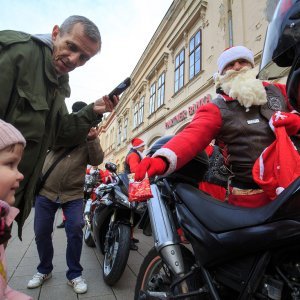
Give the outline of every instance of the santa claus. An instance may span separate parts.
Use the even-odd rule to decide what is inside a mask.
[[[140,162],[144,157],[144,155],[143,153],[145,149],[145,143],[142,139],[138,138],[134,138],[131,142],[132,146],[125,159],[124,167],[125,171],[125,173],[135,173],[136,168]]]
[[[218,59],[218,72],[214,77],[218,96],[210,103],[200,107],[189,125],[160,149],[150,158],[143,159],[136,170],[135,179],[140,180],[144,178],[146,173],[151,176],[171,173],[175,170],[180,168],[193,158],[197,153],[204,150],[209,144],[211,140],[216,139],[216,143],[222,148],[222,152],[226,155],[225,159],[233,175],[230,182],[230,193],[228,199],[229,203],[236,205],[248,207],[257,207],[267,204],[271,200],[252,178],[252,170],[254,163],[264,149],[275,140],[275,136],[269,125],[269,120],[276,111],[281,111],[287,118],[274,121],[273,126],[285,126],[289,135],[295,135],[300,130],[300,119],[298,115],[290,113],[291,109],[286,97],[285,85],[279,84],[270,84],[256,79],[254,69],[254,55],[249,49],[243,46],[235,46],[225,50]]]

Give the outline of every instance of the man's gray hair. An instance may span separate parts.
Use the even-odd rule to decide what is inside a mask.
[[[92,21],[87,18],[83,16],[76,15],[72,15],[65,20],[60,27],[60,34],[61,36],[65,34],[70,32],[75,24],[80,23],[83,25],[85,35],[90,39],[95,42],[98,42],[101,48],[101,36],[98,28]]]

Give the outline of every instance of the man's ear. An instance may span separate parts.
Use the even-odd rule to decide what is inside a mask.
[[[53,28],[52,33],[52,41],[55,41],[60,32],[59,26],[57,25],[56,24]]]

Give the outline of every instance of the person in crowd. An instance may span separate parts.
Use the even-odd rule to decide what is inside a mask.
[[[206,152],[209,158],[209,167],[208,171],[204,174],[204,178],[199,184],[199,189],[207,193],[213,197],[221,201],[225,201],[227,196],[228,179],[230,174],[225,164],[224,159],[219,147],[215,143],[215,139],[205,148],[205,152]]]
[[[36,243],[40,261],[37,267],[37,272],[28,283],[27,288],[36,288],[43,284],[45,280],[49,279],[52,275],[53,264],[52,263],[54,252],[52,240],[53,225],[57,209],[61,206],[66,218],[65,223],[65,229],[67,237],[67,242],[66,257],[68,269],[66,275],[69,285],[73,287],[74,291],[79,294],[87,292],[87,285],[85,281],[82,277],[82,268],[80,261],[82,246],[84,219],[83,221],[83,187],[86,168],[87,164],[96,165],[102,163],[104,155],[98,136],[100,130],[94,127],[89,130],[86,141],[73,148],[71,152],[60,160],[48,177],[35,202],[34,230]],[[49,152],[46,157],[42,173],[44,174],[64,151],[65,153],[66,148],[59,148]],[[87,105],[83,102],[75,102],[72,107],[73,113],[80,114],[81,110]]]
[[[99,166],[92,166],[88,164],[86,170],[85,180],[84,187],[84,198],[86,202],[90,197],[93,191],[100,183],[100,171],[98,167]]]
[[[127,155],[125,159],[124,166],[125,173],[129,174],[131,173],[135,173],[136,168],[140,162],[144,157],[144,155],[143,153],[145,149],[145,143],[142,139],[136,138],[134,138],[131,142],[132,146]]]
[[[35,186],[43,165],[48,149],[53,146],[67,147],[75,145],[84,141],[90,129],[101,121],[103,113],[112,111],[118,102],[118,97],[114,96],[112,102],[107,95],[88,105],[79,114],[69,114],[65,102],[65,98],[70,96],[69,78],[68,73],[84,64],[101,50],[101,37],[97,26],[90,20],[82,16],[73,15],[67,18],[61,26],[55,25],[51,34],[33,35],[22,32],[7,30],[0,31],[0,84],[1,88],[0,95],[0,118],[14,125],[23,135],[28,143],[20,164],[20,170],[24,175],[24,179],[16,193],[16,201],[15,206],[19,208],[20,212],[16,219],[18,223],[19,237],[21,238],[23,224],[30,212],[34,197]]]
[[[125,173],[129,174],[131,173],[135,173],[136,169],[141,161],[144,157],[145,143],[142,139],[137,138],[133,138],[131,142],[132,146],[127,155],[125,159],[124,165],[124,169]],[[138,246],[135,244],[139,242],[139,240],[133,237],[133,227],[132,230],[131,244],[130,246],[131,250],[138,250]]]
[[[11,236],[11,224],[18,213],[18,208],[13,207],[15,200],[15,193],[20,183],[24,178],[23,174],[18,171],[18,165],[21,159],[26,142],[21,133],[14,127],[10,124],[0,120],[0,200],[0,277],[0,299],[11,300],[32,300],[33,298],[20,292],[14,290],[7,285],[8,279],[5,252],[5,246]]]
[[[282,120],[290,136],[297,134],[300,128],[300,116],[296,113],[290,113],[291,109],[286,96],[285,86],[277,83],[272,84],[256,79],[254,69],[254,55],[249,49],[243,46],[236,46],[224,50],[218,58],[218,72],[215,77],[215,82],[218,95],[213,101],[199,108],[192,121],[187,127],[168,142],[151,157],[143,159],[136,170],[135,175],[135,180],[142,180],[148,172],[149,177],[160,174],[168,174],[180,168],[188,162],[199,152],[204,150],[212,140],[216,139],[217,145],[221,148],[232,174],[229,190],[228,202],[234,205],[249,207],[258,207],[266,204],[271,201],[263,191],[254,181],[252,175],[252,170],[254,163],[264,149],[275,140],[275,136],[269,125],[269,120],[277,111],[281,111],[284,116],[284,120],[280,119],[272,122],[274,126],[283,126]],[[298,139],[294,138],[296,143]]]
[[[106,169],[105,170],[101,170],[100,168],[99,172],[100,178],[101,183],[106,184],[113,182],[112,175],[110,171]]]

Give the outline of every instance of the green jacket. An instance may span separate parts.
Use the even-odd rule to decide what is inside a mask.
[[[21,131],[27,142],[23,157],[19,167],[25,178],[21,183],[16,195],[16,206],[21,210],[16,220],[19,225],[19,237],[21,238],[22,227],[31,210],[36,181],[41,171],[46,154],[47,149],[55,145],[63,147],[76,145],[84,142],[90,128],[101,121],[101,116],[96,115],[93,111],[93,103],[87,106],[79,112],[74,114],[68,114],[64,99],[70,96],[69,78],[67,74],[57,78],[52,60],[52,50],[47,46],[27,33],[6,30],[0,32],[0,118],[12,124]]]
[[[103,162],[104,154],[100,144],[99,138],[92,140],[87,140],[84,144],[79,145],[61,160],[59,162],[51,172],[39,194],[55,202],[59,197],[60,202],[63,203],[74,200],[83,198],[83,189],[87,164],[97,166]],[[64,148],[50,151],[47,155],[43,168],[42,173],[45,174],[52,164],[68,149]]]

